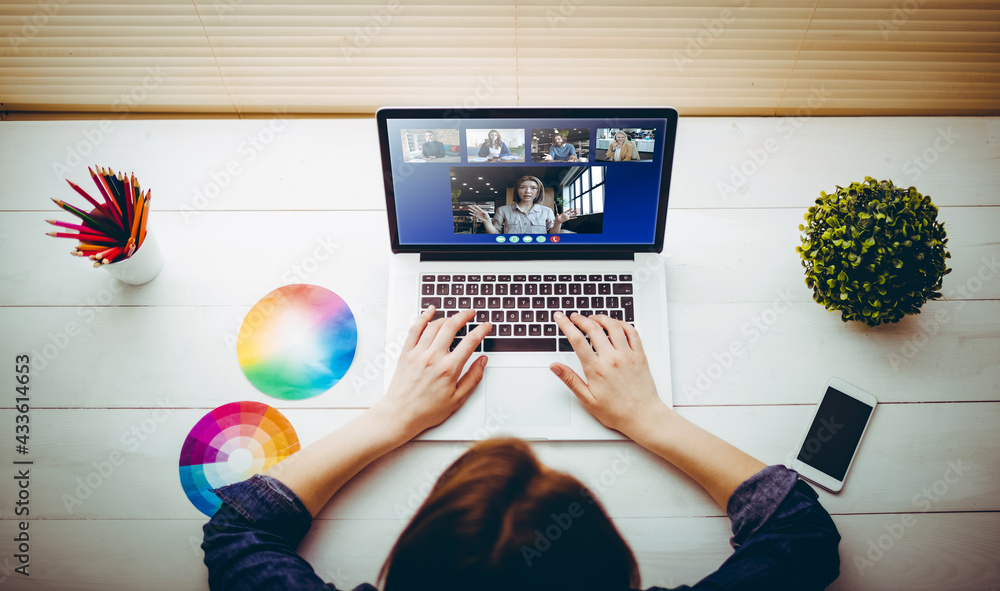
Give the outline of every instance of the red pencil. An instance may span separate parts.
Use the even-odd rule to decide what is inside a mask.
[[[124,200],[125,212],[124,219],[126,232],[129,232],[132,226],[135,206],[133,179],[127,175],[123,175],[124,178],[120,180]]]
[[[116,199],[115,199],[111,190],[103,176],[95,173],[88,167],[93,180],[97,186],[108,205],[108,208],[113,215],[111,217],[119,227],[124,228],[122,218],[122,213]]]
[[[66,179],[67,183],[78,193],[82,196],[89,202],[99,211],[106,215],[110,214],[106,209],[107,206],[99,203],[87,193],[80,187],[71,181]]]
[[[56,220],[46,220],[46,222],[52,225],[68,229],[81,231],[82,232],[98,234],[103,234],[104,232],[99,229],[90,226],[77,224],[73,224]]]
[[[114,244],[119,243],[119,241],[102,234],[74,233],[51,232],[46,234],[49,236],[63,238],[72,238],[87,242],[106,242]]]
[[[124,247],[119,246],[112,250],[109,254],[107,252],[101,260],[102,264],[107,264],[114,261],[119,257],[124,254]]]
[[[111,247],[101,252],[96,253],[90,255],[90,258],[96,260],[101,260],[105,258],[110,258],[112,259],[120,254],[124,248],[124,247],[120,245]],[[110,257],[108,255],[114,255]]]

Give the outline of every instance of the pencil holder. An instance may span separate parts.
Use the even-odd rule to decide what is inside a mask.
[[[101,265],[101,268],[106,269],[111,275],[124,283],[131,285],[143,285],[156,277],[162,268],[163,264],[162,254],[155,236],[152,232],[148,232],[143,243],[132,256],[109,264]]]

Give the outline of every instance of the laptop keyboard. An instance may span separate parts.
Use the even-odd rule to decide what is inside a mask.
[[[572,347],[552,319],[552,314],[558,310],[570,316],[574,311],[584,315],[602,314],[634,324],[635,320],[632,277],[626,274],[522,275],[421,275],[420,306],[422,310],[432,305],[436,308],[434,318],[449,317],[468,309],[476,310],[476,318],[460,330],[452,346],[456,346],[467,333],[480,323],[491,321],[492,330],[476,350],[484,352],[544,352],[549,351],[572,352]]]

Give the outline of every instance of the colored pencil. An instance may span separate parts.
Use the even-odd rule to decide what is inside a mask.
[[[104,242],[115,243],[120,241],[102,234],[75,233],[49,232],[48,236],[63,238],[74,238],[84,242]]]
[[[73,224],[56,220],[44,220],[49,224],[63,228],[89,233],[102,233],[98,230],[89,226],[78,224]]]
[[[146,236],[149,208],[151,197],[151,189],[147,189],[146,196],[144,199],[144,203],[141,221],[140,224],[140,233],[138,242],[138,246],[141,247]]]
[[[137,199],[136,195],[137,183],[135,179],[134,173],[130,173],[126,186],[126,190],[128,195],[128,202],[131,218],[135,218],[137,214]]]
[[[108,249],[108,244],[101,245],[81,242],[75,247],[77,252],[98,252]]]

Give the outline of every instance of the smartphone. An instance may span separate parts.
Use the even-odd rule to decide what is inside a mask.
[[[836,493],[841,491],[862,439],[871,420],[877,401],[873,395],[838,378],[831,378],[827,384],[825,393],[818,404],[808,427],[797,446],[797,454],[790,467],[805,478],[828,491]]]

